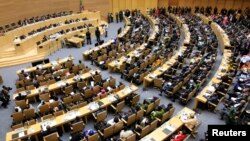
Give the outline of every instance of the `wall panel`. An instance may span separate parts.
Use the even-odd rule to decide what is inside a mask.
[[[173,6],[185,6],[193,8],[196,6],[203,7],[201,6],[205,7],[210,6],[214,8],[215,7],[217,7],[219,12],[223,8],[243,9],[244,10],[245,8],[250,6],[250,0],[164,0],[159,0],[159,5],[165,2],[166,1],[168,1],[168,5]]]
[[[132,10],[132,1],[130,0],[126,0],[126,8],[130,10]]]
[[[233,8],[233,6],[235,2],[235,0],[226,0],[225,3],[225,8],[229,9]]]
[[[132,2],[132,9],[138,9],[138,5],[137,0],[131,0]]]
[[[125,10],[126,8],[126,0],[118,0],[119,2],[119,9],[121,10]]]
[[[156,8],[158,5],[158,0],[111,0],[112,4],[109,5],[113,5],[112,6],[110,11],[114,12],[114,13],[121,10],[127,9],[131,10],[136,9],[140,10],[144,13],[145,12],[147,8]],[[167,0],[164,1],[168,2]]]
[[[250,8],[250,0],[243,0],[242,8],[244,9],[248,7]]]
[[[65,11],[70,11],[79,12],[80,10],[80,0],[0,0],[0,25],[10,24],[8,23],[16,22],[21,19],[34,17],[35,16],[39,16],[49,14],[56,12]],[[109,10],[109,0],[83,0],[85,9],[100,11],[101,11],[102,15],[102,17],[106,17],[107,14]]]
[[[168,7],[168,0],[158,0],[158,7]]]

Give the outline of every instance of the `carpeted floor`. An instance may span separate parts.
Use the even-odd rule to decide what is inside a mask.
[[[218,115],[205,110],[199,110],[198,113],[199,113],[198,117],[202,122],[202,123],[198,130],[198,134],[195,139],[191,138],[188,140],[192,141],[196,141],[204,138],[204,133],[207,129],[207,125],[212,124],[224,124],[224,121],[219,120]],[[82,56],[82,52],[89,49],[94,47],[94,44],[90,45],[86,45],[81,48],[69,48],[71,49],[65,48],[61,49],[55,53],[47,57],[51,60],[55,60],[58,58],[63,58],[71,55],[75,57],[74,63],[78,63],[79,60],[83,60]],[[10,131],[10,127],[12,120],[10,116],[14,109],[14,103],[15,102],[11,101],[7,109],[0,107],[0,117],[1,115],[0,122],[0,141],[4,141],[6,132]],[[29,62],[28,64],[24,64],[16,66],[8,67],[0,69],[0,73],[3,77],[4,81],[3,85],[9,86],[13,88],[11,95],[15,90],[15,80],[17,79],[16,70],[32,65]],[[109,25],[108,32],[108,37],[106,38],[102,37],[103,40],[106,41],[112,38],[116,38],[118,28],[125,27],[123,23],[113,23]],[[142,89],[142,84],[137,92],[141,95],[141,102],[145,98],[154,96],[158,96],[159,91],[155,89],[151,88],[144,91]],[[101,71],[103,78],[109,77],[111,75],[116,78],[117,82],[123,82],[128,85],[128,82],[122,79],[120,79],[120,75],[117,73],[110,73],[107,71]],[[209,80],[213,76],[221,62],[221,54],[219,49],[216,63],[213,69],[213,73],[210,75]],[[184,106],[177,101],[174,103],[175,109],[175,114],[183,108]],[[171,102],[170,100],[163,96],[161,98],[161,104],[167,104]],[[64,141],[69,141],[69,134],[66,133],[60,138]],[[95,65],[91,65],[89,61],[84,61],[82,62],[91,68],[91,69],[95,69],[96,67]],[[194,102],[194,97],[186,106],[192,109]],[[93,128],[93,122],[89,121],[86,126],[85,129]],[[93,39],[92,43],[96,43],[95,39]],[[108,119],[112,117],[112,115],[108,115]]]

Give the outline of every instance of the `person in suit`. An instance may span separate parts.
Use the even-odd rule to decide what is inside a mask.
[[[18,96],[15,97],[15,100],[22,100],[26,99],[27,95],[23,95],[20,93],[19,92]]]
[[[89,30],[89,28],[86,33],[87,44],[91,44],[89,45],[93,44],[91,42],[91,34]]]
[[[42,131],[42,135],[43,137],[58,131],[55,129],[57,128],[51,128],[49,125],[47,126],[45,131]]]
[[[101,41],[100,38],[100,33],[101,35],[99,28],[97,27],[95,31],[96,38],[98,43]]]

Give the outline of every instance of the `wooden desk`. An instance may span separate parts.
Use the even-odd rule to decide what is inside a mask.
[[[186,107],[185,107],[173,117],[166,122],[155,130],[140,140],[143,141],[148,141],[153,140],[158,141],[162,141],[167,139],[173,135],[173,133],[177,132],[184,124],[182,120],[181,119],[185,117],[187,117],[192,114],[194,114],[196,113],[192,110]]]
[[[19,36],[24,35],[28,36],[28,33],[32,31],[40,28],[46,26],[50,26],[48,25],[57,23],[61,22],[64,22],[65,20],[78,19],[76,18],[81,19],[86,17],[88,19],[96,19],[99,21],[101,21],[100,12],[101,11],[95,12],[84,11],[84,12],[77,14],[73,14],[65,16],[49,19],[44,21],[36,22],[35,23],[24,26],[5,33],[5,36],[1,36],[0,39],[0,45],[3,46],[11,46],[15,45],[13,43],[15,36],[21,37]]]
[[[116,69],[120,70],[121,65],[127,60],[127,57],[126,56],[130,56],[130,58],[132,58],[137,55],[143,50],[145,49],[145,44],[142,44],[142,45],[138,47],[134,50],[130,52],[125,56],[122,56],[122,57],[113,61],[108,64],[108,68],[109,72],[112,72],[116,70]]]
[[[84,40],[84,39],[76,37],[70,37],[72,38],[68,38],[67,41],[72,43],[76,45],[76,46],[80,48],[84,45],[82,44]]]
[[[114,41],[112,38],[111,40],[110,40],[107,42],[106,42],[103,44],[97,47],[95,47],[86,51],[82,53],[83,57],[83,59],[87,60],[89,57],[89,56],[92,52],[102,50],[100,49],[105,48],[115,42]],[[118,35],[118,38],[121,38],[125,36],[130,29],[132,27],[130,26],[131,24],[130,20],[126,17],[125,18],[124,17],[126,26],[122,32]]]
[[[27,91],[23,91],[20,93],[24,93],[27,94],[27,98],[36,97],[34,96],[39,95],[40,92],[38,92],[42,89],[43,89],[47,88],[49,92],[50,91],[53,91],[57,89],[60,89],[61,87],[66,85],[67,82],[70,85],[77,83],[78,82],[74,80],[75,77],[72,78],[66,79],[67,80],[62,80],[50,85],[46,86],[42,86],[38,88],[31,90]],[[81,78],[84,80],[85,80],[91,77],[95,74],[96,71],[99,73],[100,73],[100,70],[91,70],[89,72],[81,74],[78,76]],[[13,99],[14,101],[15,97],[19,94],[17,93],[15,94],[13,94]]]
[[[28,68],[21,69],[16,72],[18,74],[20,74],[22,70],[27,73],[31,73],[35,71],[37,68],[38,67],[40,69],[45,69],[53,67],[51,66],[59,65],[63,64],[69,60],[74,60],[74,57],[66,57],[62,59],[58,59],[57,61],[52,61],[49,63],[43,64]]]
[[[98,51],[102,49],[103,48],[105,48],[115,42],[113,41],[115,40],[111,39],[107,42],[106,42],[103,44],[97,47],[95,47],[86,51],[82,53],[83,57],[83,59],[87,60],[88,59],[90,54],[94,51]]]
[[[221,64],[218,69],[215,75],[214,76],[203,90],[196,96],[194,104],[194,109],[197,109],[199,103],[201,103],[205,104],[207,101],[207,99],[203,96],[208,95],[206,96],[210,95],[213,95],[215,91],[212,87],[213,87],[212,85],[220,83],[221,81],[220,77],[224,76],[228,71],[229,69],[229,61],[228,61],[230,57],[232,54],[231,50],[226,50],[225,48]]]
[[[179,55],[184,53],[187,48],[186,46],[182,46],[178,52],[176,52],[174,56],[173,56],[167,61],[162,65],[155,70],[150,73],[146,76],[144,77],[143,81],[143,85],[145,88],[152,84],[155,78],[156,78],[161,75],[170,68],[171,68],[174,63],[178,61],[178,59],[177,61]]]
[[[45,121],[43,122],[39,122],[33,125],[29,126],[25,128],[20,129],[8,132],[6,135],[6,140],[9,141],[16,141],[16,140],[28,137],[32,135],[36,135],[42,131],[42,125],[50,125],[51,127],[55,127],[62,126],[62,125],[71,121],[77,116],[81,117],[85,117],[93,112],[98,111],[96,110],[104,108],[119,100],[114,98],[115,95],[119,95],[117,96],[121,99],[123,99],[134,92],[138,90],[138,87],[134,86],[135,85],[130,85],[119,91],[115,93],[111,94],[107,97],[99,100],[99,102],[102,102],[102,105],[94,109],[90,109],[95,102],[90,103],[87,105],[83,107],[72,111],[68,111],[68,112],[64,114]],[[26,135],[25,133],[22,137],[20,137],[17,135],[15,136],[17,137],[13,138],[13,135],[20,133],[25,131]]]
[[[146,16],[149,20],[149,21],[153,28],[153,31],[149,37],[148,41],[154,41],[156,37],[156,34],[159,33],[159,29],[158,22],[160,21],[158,21],[153,17],[149,15],[146,15]]]
[[[125,36],[130,29],[131,27],[131,23],[128,17],[124,16],[125,21],[125,25],[126,25],[122,32],[116,37],[121,38]]]
[[[190,34],[188,26],[184,23],[182,19],[176,15],[171,13],[168,13],[168,15],[174,19],[175,19],[175,20],[179,27],[181,27],[181,29],[184,34],[184,45],[189,45],[190,43]]]

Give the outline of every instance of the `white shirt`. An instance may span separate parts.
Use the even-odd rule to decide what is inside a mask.
[[[14,40],[15,45],[16,44],[19,44],[21,41],[22,40],[18,37],[17,36]]]

